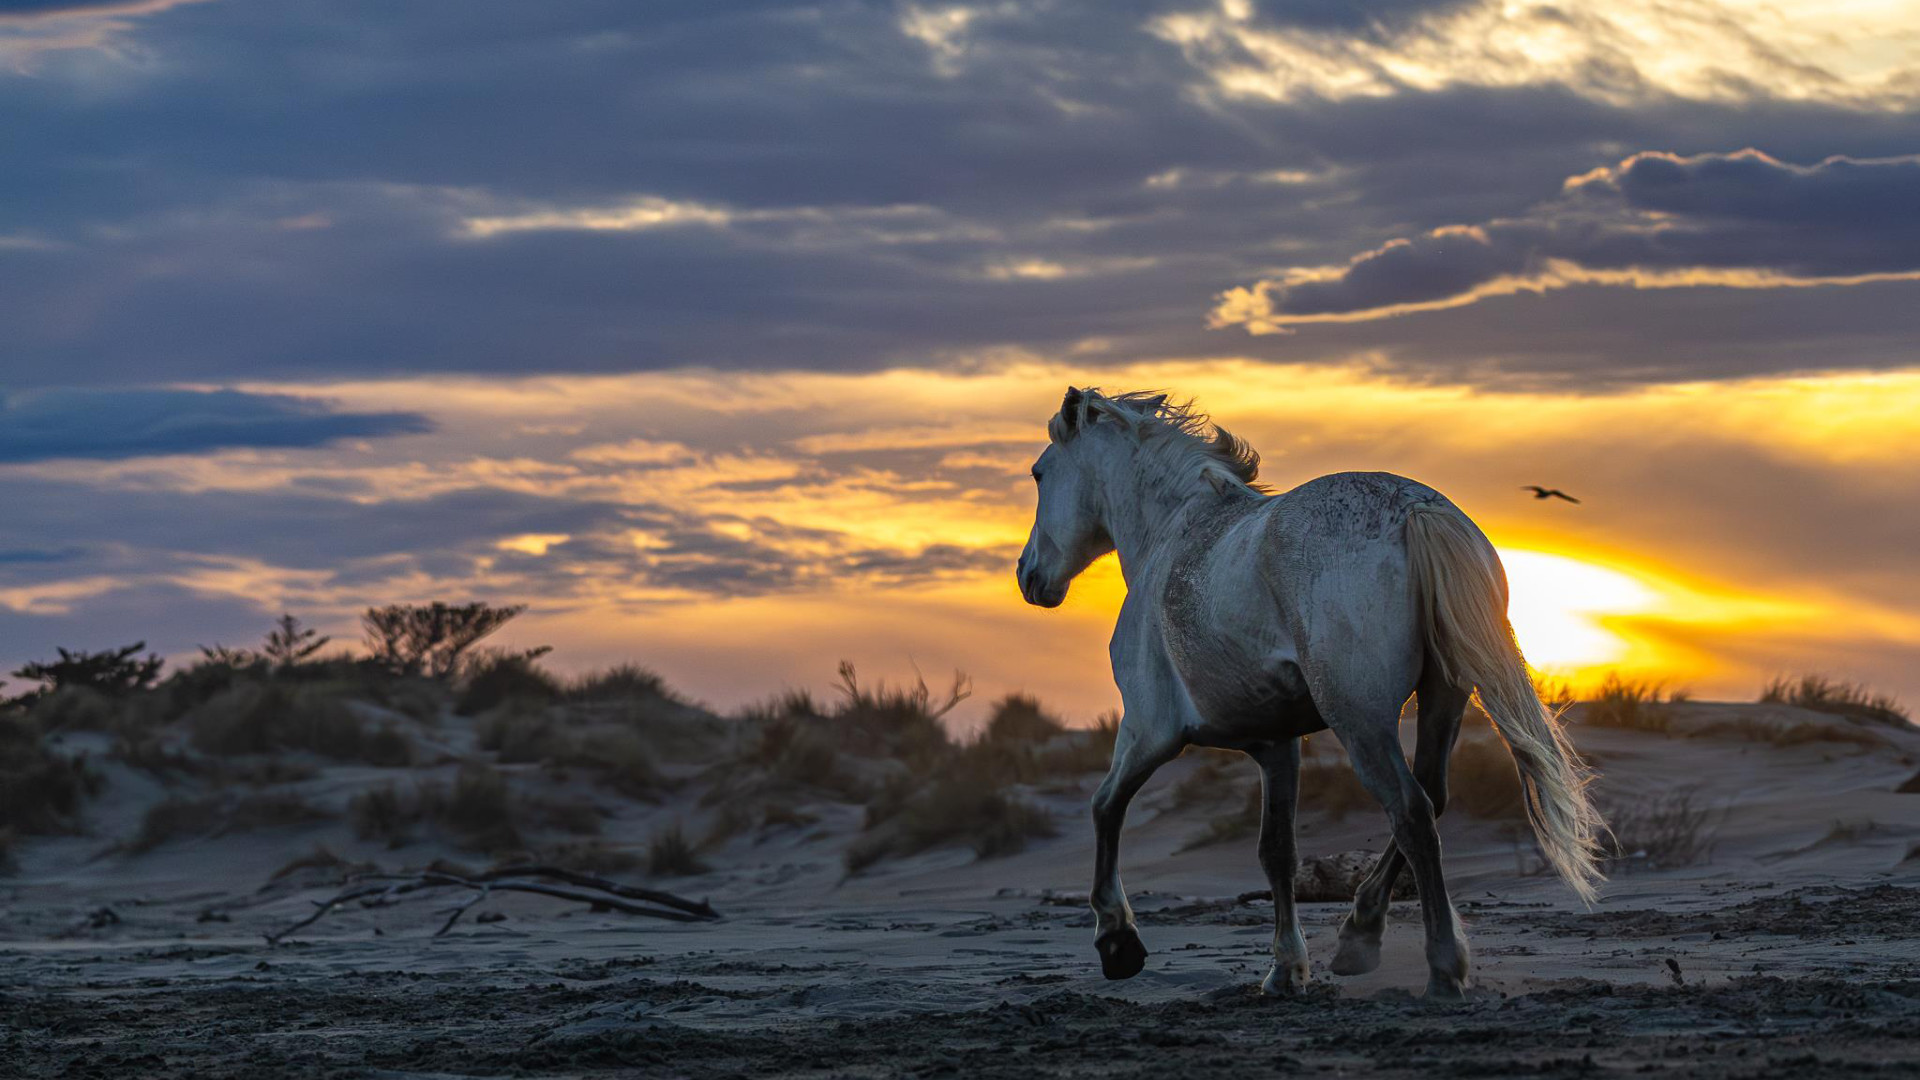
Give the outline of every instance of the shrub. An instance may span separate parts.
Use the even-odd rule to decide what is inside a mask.
[[[1057,835],[1054,823],[1046,812],[975,777],[957,776],[941,778],[901,799],[897,787],[890,792],[899,800],[891,813],[883,813],[877,821],[870,806],[868,834],[856,839],[843,856],[848,872],[857,873],[883,858],[908,856],[946,844],[965,843],[981,858],[997,857],[1022,851],[1030,838]]]
[[[653,698],[674,700],[675,696],[667,689],[660,675],[634,664],[628,663],[578,678],[566,691],[566,698],[580,702],[603,702]]]
[[[675,821],[655,832],[650,840],[647,867],[649,875],[665,877],[690,876],[707,872],[709,868],[700,860],[694,847],[686,838],[679,822]]]
[[[521,848],[523,844],[516,822],[514,802],[504,776],[490,766],[469,763],[461,768],[446,800],[435,815],[440,822],[459,834],[464,846],[484,851],[501,851]]]
[[[1015,693],[1008,695],[996,704],[983,736],[986,741],[997,743],[1044,743],[1066,730],[1058,720],[1043,710],[1038,700],[1029,695]]]
[[[643,741],[631,732],[595,733],[583,739],[569,755],[559,759],[559,764],[587,769],[596,784],[627,797],[656,803],[673,785],[656,767]]]
[[[409,828],[418,822],[421,816],[418,800],[404,799],[396,786],[390,783],[381,787],[370,789],[351,798],[348,804],[348,815],[357,837],[363,840],[385,839],[392,848],[407,843]]]
[[[1661,869],[1672,869],[1709,861],[1713,845],[1712,810],[1695,804],[1695,791],[1680,789],[1650,797],[1621,803],[1609,808],[1608,817],[1611,830],[1606,838],[1606,856],[1610,862]]]
[[[143,819],[140,830],[126,847],[134,855],[147,852],[182,835],[220,835],[324,820],[331,816],[292,792],[245,794],[237,798],[213,798],[194,800],[169,799],[150,808]]]
[[[85,800],[98,792],[105,781],[89,765],[84,755],[69,757],[53,751],[44,744],[32,723],[22,717],[0,715],[0,828],[16,835],[50,835],[80,832],[80,816]]]
[[[524,611],[524,606],[495,606],[477,602],[456,606],[437,601],[426,605],[392,605],[369,609],[361,616],[367,649],[373,660],[394,673],[446,678],[457,672],[466,653],[478,643]],[[542,649],[525,654],[529,659],[546,651]]]
[[[843,702],[832,718],[842,747],[852,752],[901,760],[918,772],[943,760],[954,749],[941,718],[972,694],[970,679],[957,671],[945,697],[937,700],[922,677],[911,686],[891,687],[882,681],[866,688],[859,683],[853,663],[843,661],[838,671]]]
[[[15,700],[25,702],[49,692],[67,688],[82,688],[113,697],[123,697],[151,687],[165,662],[154,653],[143,658],[136,655],[146,646],[143,640],[126,647],[94,653],[56,648],[59,657],[57,661],[28,663],[12,674],[16,677],[43,684],[39,688]]]
[[[502,763],[530,763],[576,757],[575,741],[560,728],[558,720],[543,711],[524,712],[515,702],[487,714],[476,729],[476,742],[480,749],[493,752]]]
[[[1759,701],[1766,703],[1784,703],[1814,710],[1903,727],[1910,724],[1910,716],[1904,707],[1891,696],[1875,692],[1862,685],[1817,674],[1807,674],[1794,679],[1776,677],[1764,687]]]
[[[242,682],[229,688],[193,711],[188,718],[194,745],[203,752],[220,755],[273,753],[282,750],[305,750],[334,758],[397,768],[412,763],[412,745],[405,735],[386,723],[371,731],[352,708],[341,688],[330,684],[285,685],[275,682]]]
[[[1066,736],[1039,751],[1037,762],[1038,768],[1042,775],[1072,776],[1092,772],[1105,772],[1110,765],[1117,736],[1120,717],[1115,713],[1107,713],[1096,719],[1094,727],[1069,731]]]
[[[470,667],[464,681],[464,687],[455,705],[455,712],[461,715],[474,716],[503,705],[525,708],[539,708],[558,700],[563,693],[559,681],[540,667],[535,659],[521,654],[497,653],[488,655]]]

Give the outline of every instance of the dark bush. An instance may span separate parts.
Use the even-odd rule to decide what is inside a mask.
[[[271,828],[323,820],[331,816],[294,793],[277,792],[193,800],[169,799],[150,808],[137,835],[126,847],[131,854],[144,853],[182,836],[216,836],[262,828]]]
[[[438,601],[425,605],[392,605],[369,609],[361,616],[369,655],[377,663],[398,674],[421,675],[444,679],[458,672],[466,652],[525,610],[524,606],[495,606],[477,602],[463,605],[450,605]],[[542,649],[524,654],[531,658],[546,651]]]
[[[885,808],[876,816],[874,811],[881,801],[869,807],[870,829],[847,848],[843,858],[848,871],[855,874],[884,858],[907,856],[948,844],[966,844],[982,859],[1016,853],[1024,849],[1029,839],[1057,835],[1051,815],[1015,796],[982,783],[978,778],[956,776],[934,781],[932,785],[904,796],[898,787],[890,791],[887,801],[897,801],[897,807]]]
[[[1029,695],[1015,693],[1008,695],[996,704],[983,736],[986,741],[1008,743],[1043,743],[1061,734],[1066,729],[1058,720],[1043,710],[1038,700]]]
[[[31,722],[19,716],[0,715],[0,829],[16,835],[50,835],[78,833],[84,801],[99,791],[104,781],[89,765],[84,755],[69,757],[47,747]]]
[[[537,709],[560,699],[562,691],[559,681],[539,666],[536,660],[524,655],[507,653],[490,655],[471,667],[464,680],[464,686],[454,709],[459,715],[474,716],[504,705],[526,710]]]
[[[676,821],[655,832],[650,841],[647,867],[649,875],[666,877],[691,876],[707,872],[709,868],[699,858],[695,849],[685,836],[680,824]]]
[[[144,640],[122,648],[95,653],[57,648],[59,659],[55,661],[28,663],[12,675],[43,685],[15,700],[24,703],[45,693],[68,688],[81,688],[113,697],[123,697],[151,687],[165,662],[154,653],[142,658],[137,655],[146,646]]]
[[[676,700],[659,675],[630,662],[584,676],[574,682],[565,692],[569,700],[586,703],[613,702],[655,698],[669,700]]]

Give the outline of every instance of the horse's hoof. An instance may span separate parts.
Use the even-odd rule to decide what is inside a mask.
[[[1309,980],[1309,976],[1304,966],[1282,965],[1277,963],[1271,967],[1261,986],[1261,991],[1265,996],[1280,997],[1289,997],[1297,995],[1304,991]]]
[[[1381,958],[1381,947],[1379,939],[1342,935],[1336,953],[1330,965],[1332,973],[1343,976],[1361,975],[1372,971],[1379,966]]]
[[[1143,968],[1148,954],[1136,931],[1129,926],[1105,933],[1096,939],[1095,946],[1101,958],[1103,973],[1108,980],[1123,980],[1137,975]]]
[[[1426,1000],[1442,1002],[1455,1002],[1463,1000],[1466,987],[1465,980],[1432,972],[1425,994]]]

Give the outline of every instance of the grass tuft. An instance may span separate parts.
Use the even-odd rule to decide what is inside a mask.
[[[1911,724],[1910,714],[1895,698],[1871,690],[1863,685],[1818,674],[1805,674],[1796,678],[1776,677],[1764,687],[1759,700],[1764,703],[1783,703],[1819,711],[1902,727]]]

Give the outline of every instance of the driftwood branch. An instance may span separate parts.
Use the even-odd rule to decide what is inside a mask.
[[[709,921],[720,917],[707,901],[696,902],[664,892],[642,888],[556,867],[528,865],[502,868],[469,877],[429,870],[414,875],[382,874],[361,875],[350,886],[328,900],[316,902],[314,913],[282,930],[264,935],[271,946],[317,921],[343,905],[356,902],[367,908],[386,906],[402,895],[427,889],[464,888],[474,893],[453,909],[434,937],[447,933],[464,913],[496,892],[525,892],[586,904],[594,911],[617,911],[625,914],[685,922]],[[557,885],[531,879],[548,878],[562,883]]]

